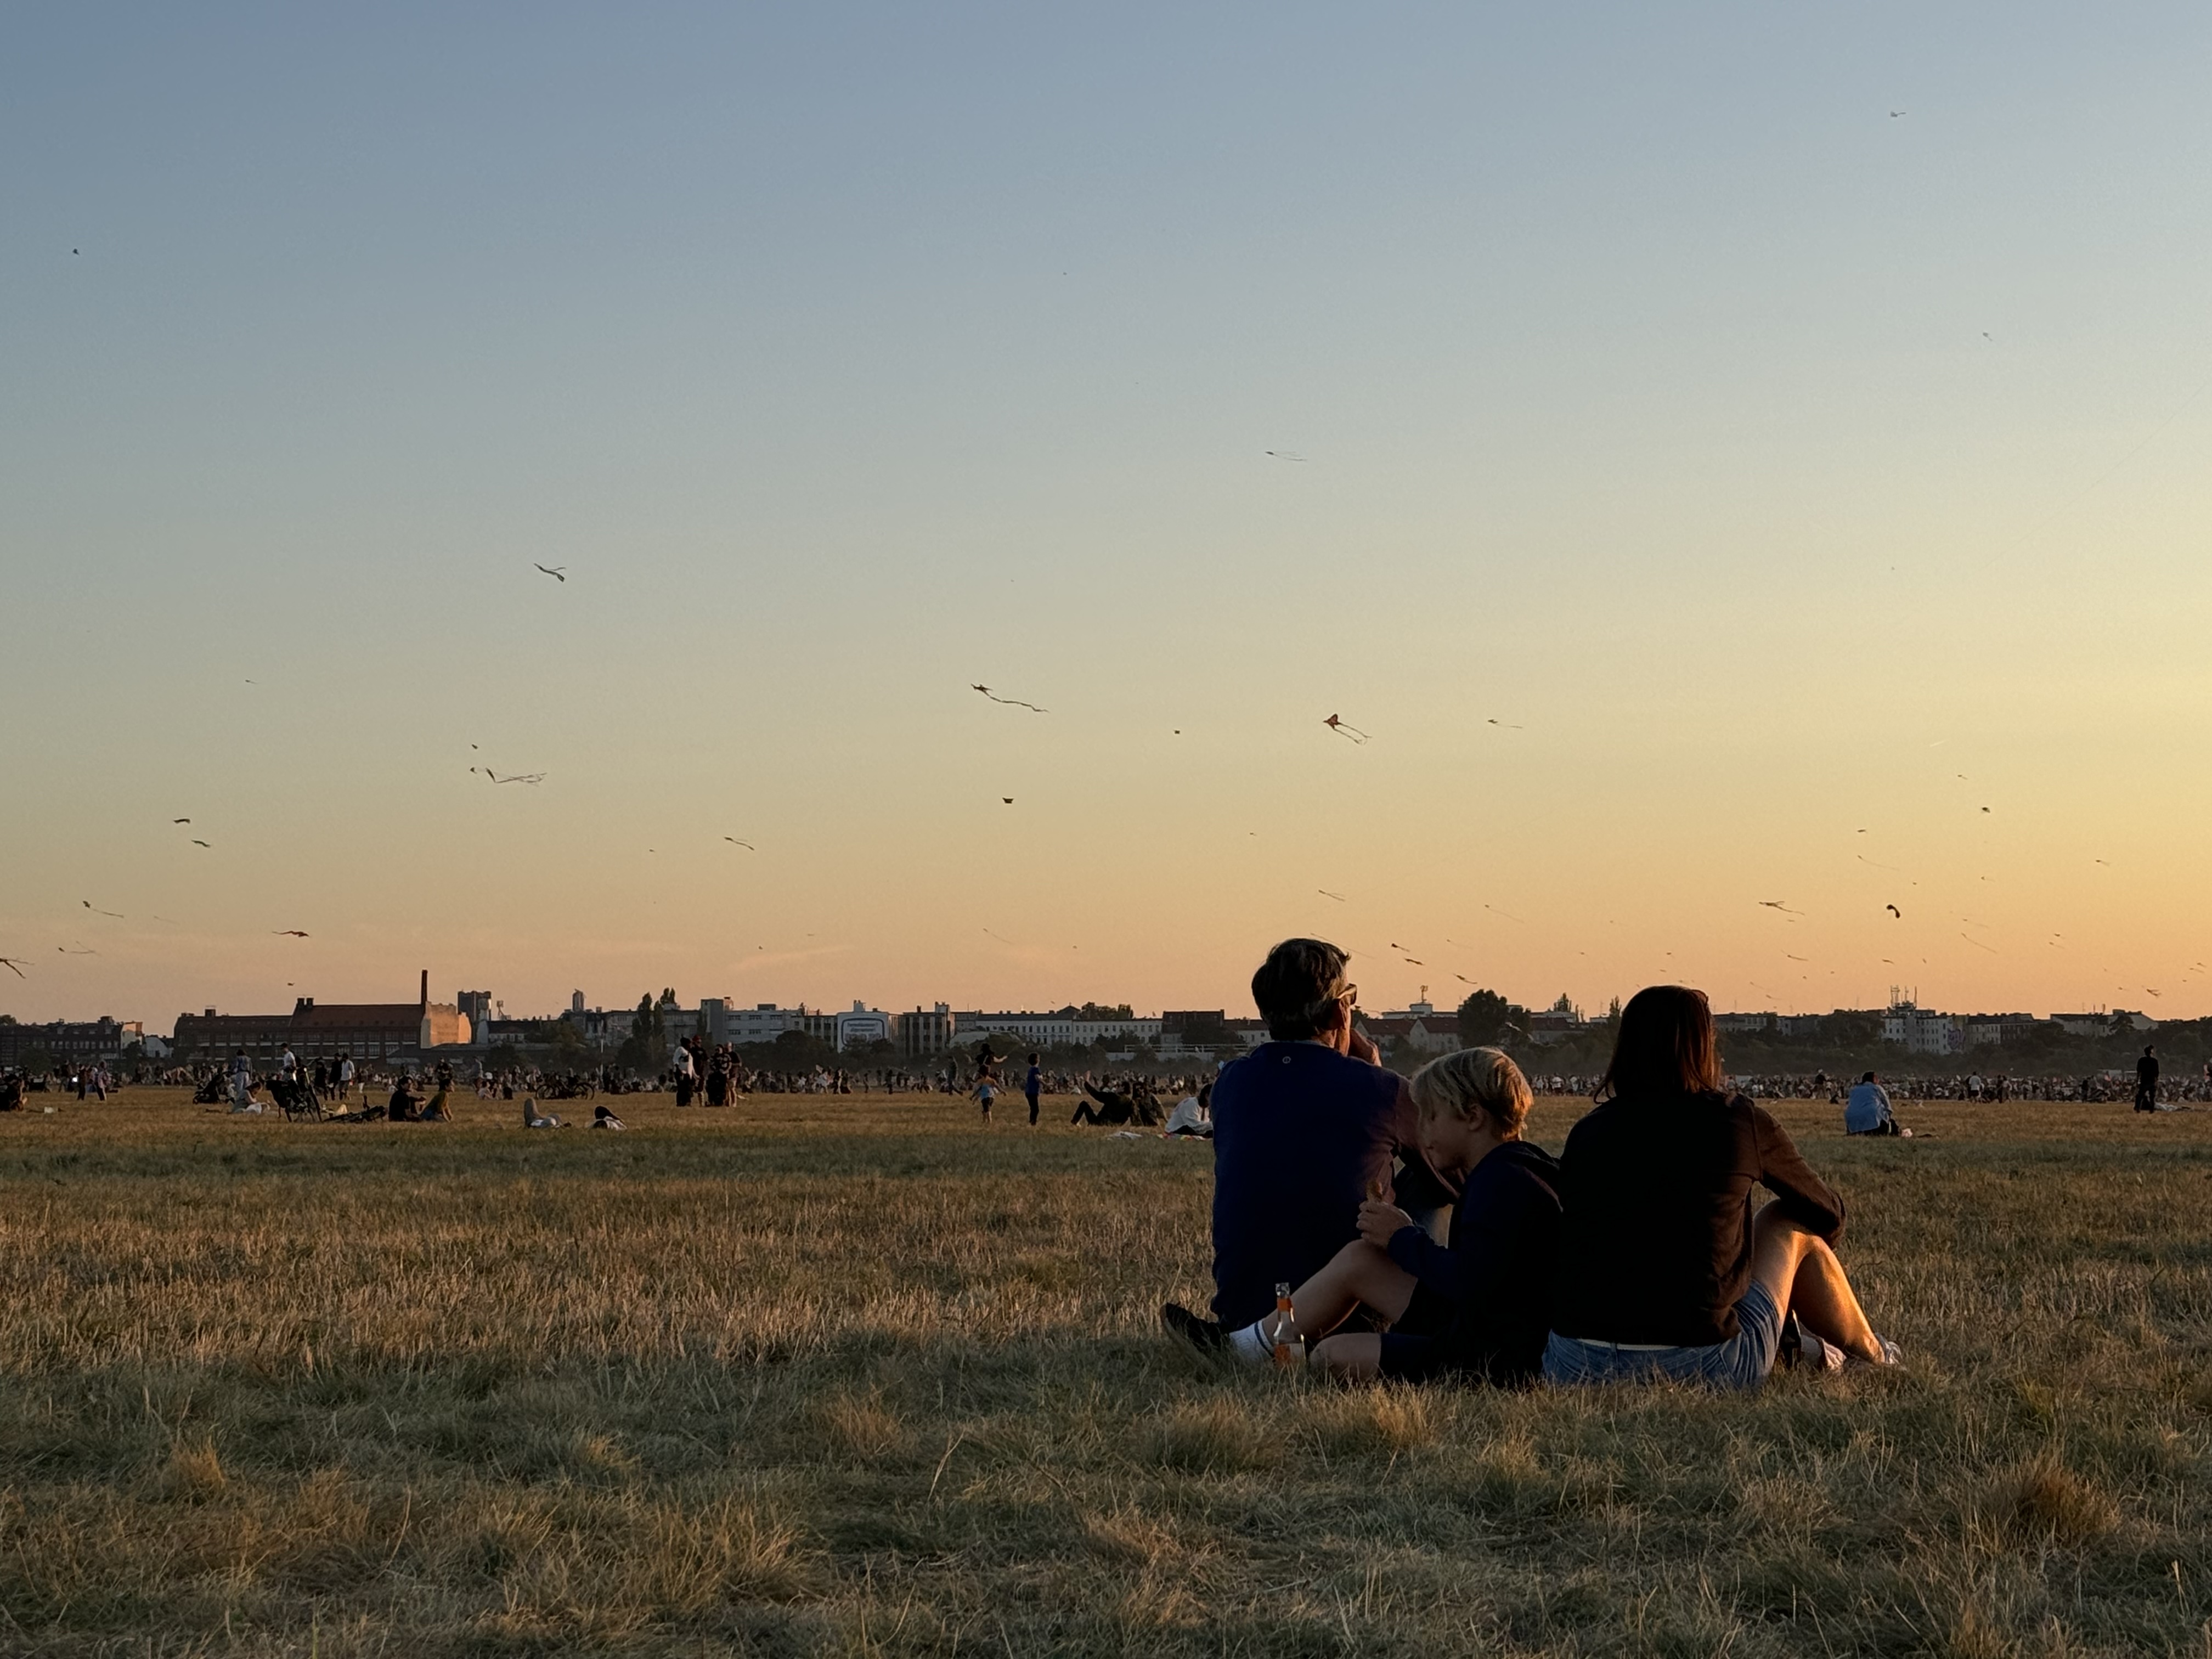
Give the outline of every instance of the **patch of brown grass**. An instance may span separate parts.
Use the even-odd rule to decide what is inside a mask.
[[[1210,1153],[1202,1146],[978,1128],[956,1102],[812,1097],[683,1115],[652,1097],[627,1106],[628,1136],[529,1136],[471,1102],[455,1128],[306,1127],[200,1113],[173,1096],[0,1121],[0,1650],[76,1659],[221,1653],[249,1659],[729,1652],[866,1654],[1690,1654],[2199,1652],[2212,1607],[2212,1115],[2092,1116],[2078,1107],[1916,1105],[1927,1142],[1844,1142],[1828,1108],[1779,1109],[1853,1206],[1844,1256],[1877,1322],[1911,1356],[1903,1375],[1781,1379],[1753,1400],[1662,1390],[1509,1395],[1447,1387],[1348,1389],[1206,1365],[1158,1332],[1160,1300],[1204,1301]],[[1531,1132],[1555,1147],[1575,1108],[1540,1101]]]

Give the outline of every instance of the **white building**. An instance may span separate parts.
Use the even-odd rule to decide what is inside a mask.
[[[807,1012],[803,1006],[787,1011],[772,1003],[760,1003],[746,1008],[720,998],[702,999],[697,1022],[710,1045],[770,1043],[787,1031],[804,1029]]]
[[[895,1035],[895,1017],[882,1011],[870,1009],[856,999],[850,1010],[836,1014],[834,1046],[840,1051],[876,1042],[891,1042]]]
[[[1085,1046],[1102,1042],[1115,1044],[1141,1042],[1156,1047],[1161,1036],[1162,1020],[1157,1018],[1116,1020],[1085,1020],[1066,1013],[962,1012],[955,1017],[960,1034],[966,1036],[1003,1035],[1025,1044],[1042,1047],[1055,1044]]]
[[[938,1001],[931,1010],[916,1009],[896,1018],[897,1041],[904,1059],[920,1059],[945,1052],[954,1045],[958,1027],[957,1018],[946,1003]]]
[[[1893,1004],[1883,1014],[1882,1041],[1903,1046],[1910,1054],[1947,1055],[1963,1053],[1967,1044],[1964,1024],[1953,1017],[1920,1009],[1909,1001]]]

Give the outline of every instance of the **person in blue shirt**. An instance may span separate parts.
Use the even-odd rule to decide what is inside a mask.
[[[1869,1070],[1850,1092],[1845,1106],[1844,1124],[1847,1135],[1903,1136],[1910,1134],[1895,1121],[1889,1098],[1873,1072]]]
[[[1253,978],[1253,996],[1272,1040],[1223,1069],[1214,1085],[1213,1313],[1220,1328],[1172,1303],[1163,1309],[1164,1323],[1197,1341],[1218,1340],[1221,1330],[1245,1327],[1275,1308],[1277,1284],[1306,1281],[1358,1235],[1361,1203],[1387,1198],[1411,1214],[1428,1211],[1455,1196],[1431,1171],[1418,1146],[1415,1111],[1406,1079],[1380,1066],[1376,1049],[1353,1024],[1358,990],[1347,978],[1348,954],[1326,941],[1294,938],[1274,947]]]
[[[1042,1077],[1039,1065],[1039,1055],[1033,1052],[1027,1056],[1028,1067],[1024,1084],[1024,1090],[1029,1108],[1029,1125],[1033,1129],[1037,1126],[1042,1084]]]

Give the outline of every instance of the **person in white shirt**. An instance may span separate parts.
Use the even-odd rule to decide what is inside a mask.
[[[1172,1110],[1163,1132],[1164,1137],[1212,1138],[1212,1129],[1210,1106],[1212,1085],[1202,1085],[1195,1096],[1186,1097]]]
[[[244,1048],[240,1048],[235,1053],[229,1065],[229,1076],[233,1112],[244,1112],[249,1109],[252,1078],[252,1063]]]

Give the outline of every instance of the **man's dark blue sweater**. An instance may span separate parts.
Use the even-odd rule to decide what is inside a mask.
[[[1402,1077],[1312,1042],[1271,1042],[1222,1070],[1213,1091],[1215,1186],[1212,1224],[1215,1316],[1229,1329],[1248,1325],[1273,1310],[1277,1283],[1301,1284],[1356,1237],[1358,1206],[1371,1190],[1391,1194],[1395,1159],[1405,1155],[1412,1179],[1398,1181],[1400,1202],[1409,1206],[1436,1201],[1437,1185],[1414,1145],[1414,1109]]]

